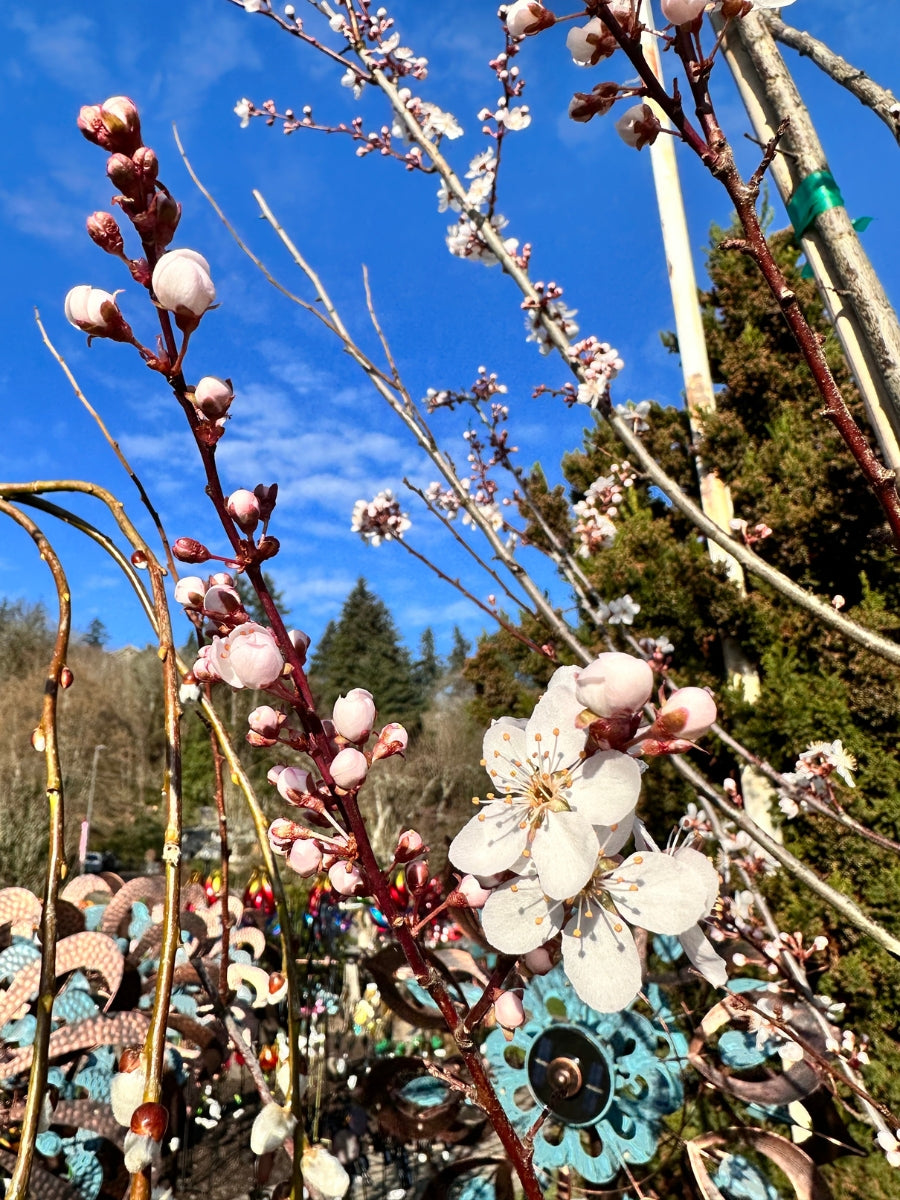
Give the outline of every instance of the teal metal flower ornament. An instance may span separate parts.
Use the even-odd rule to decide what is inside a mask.
[[[647,989],[652,1015],[646,1017],[633,1006],[619,1013],[603,1014],[588,1007],[578,997],[560,967],[528,984],[523,999],[528,1018],[509,1042],[499,1028],[490,1033],[484,1048],[496,1083],[498,1095],[520,1136],[527,1133],[546,1109],[547,1117],[534,1138],[534,1163],[546,1172],[566,1165],[592,1184],[613,1180],[624,1165],[648,1163],[657,1150],[662,1117],[678,1109],[683,1101],[682,1072],[687,1060],[687,1043],[656,986]]]

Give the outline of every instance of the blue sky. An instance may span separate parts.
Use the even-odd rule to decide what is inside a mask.
[[[394,417],[319,325],[287,303],[256,273],[190,182],[174,147],[171,125],[176,122],[194,165],[245,238],[288,287],[304,286],[259,215],[249,191],[257,186],[322,276],[354,332],[374,351],[364,311],[360,264],[367,263],[379,313],[411,392],[469,385],[482,363],[508,384],[514,441],[526,466],[539,459],[553,481],[561,453],[580,444],[586,413],[530,397],[536,384],[561,385],[563,368],[525,343],[518,294],[498,271],[452,258],[443,244],[448,218],[437,211],[434,181],[374,155],[360,161],[348,139],[300,131],[288,138],[256,121],[243,131],[232,109],[241,96],[299,110],[309,102],[320,120],[336,123],[362,111],[377,129],[385,115],[376,96],[355,102],[334,68],[265,21],[221,0],[47,3],[0,10],[6,127],[0,154],[0,207],[7,283],[0,293],[5,350],[0,363],[4,429],[0,474],[7,480],[68,477],[93,480],[116,491],[146,529],[133,489],[40,342],[32,312],[38,306],[51,336],[140,473],[173,537],[187,534],[220,546],[184,420],[160,378],[147,371],[128,347],[86,340],[63,320],[62,299],[75,283],[126,289],[119,302],[140,336],[152,337],[151,313],[119,264],[96,249],[83,231],[85,216],[110,202],[102,152],[82,139],[74,123],[80,105],[127,93],[141,108],[145,142],[158,152],[163,179],[185,206],[176,245],[198,248],[211,263],[221,307],[204,318],[187,361],[188,378],[216,374],[233,378],[238,396],[219,456],[226,490],[278,480],[282,495],[272,529],[285,547],[271,570],[290,603],[292,621],[316,637],[360,574],[383,596],[411,646],[428,624],[446,651],[454,623],[475,638],[482,616],[394,545],[371,549],[349,530],[353,501],[408,477],[425,486],[435,475]],[[648,157],[621,145],[609,119],[578,126],[565,117],[570,93],[629,72],[618,58],[594,74],[575,68],[564,49],[564,27],[531,40],[519,58],[534,122],[504,148],[500,210],[510,219],[508,234],[533,243],[532,276],[561,283],[582,329],[616,345],[627,365],[614,386],[614,398],[680,403],[681,373],[658,339],[672,321]],[[896,250],[900,155],[887,130],[852,98],[788,52],[851,215],[875,217],[864,242],[893,300],[900,292]],[[502,45],[493,2],[400,0],[391,7],[404,42],[431,62],[418,94],[455,114],[467,135],[444,148],[460,170],[483,144],[476,113],[498,95],[487,60]],[[847,5],[843,0],[799,0],[785,15],[824,39],[895,92],[900,6]],[[46,524],[71,577],[76,627],[102,618],[115,645],[146,642],[149,634],[128,589],[100,553],[62,528]],[[0,528],[1,595],[51,600],[48,577],[26,538],[7,524]],[[680,163],[699,269],[710,222],[728,223],[727,197],[685,150]],[[410,496],[413,543],[485,596],[494,585],[477,577]],[[749,124],[724,70],[718,82],[720,117],[748,171],[757,151],[742,137]],[[446,414],[437,427],[462,462],[461,420]],[[98,508],[77,507],[106,526]],[[553,578],[539,566],[540,581],[554,590]]]

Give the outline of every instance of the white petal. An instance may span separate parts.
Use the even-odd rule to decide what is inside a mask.
[[[483,742],[483,752],[486,768],[498,789],[504,790],[510,780],[510,771],[515,769],[513,765],[514,761],[523,761],[526,754],[525,723],[508,717],[504,717],[493,722],[485,735]]]
[[[538,703],[526,727],[527,750],[529,754],[539,749],[549,754],[544,769],[552,771],[575,767],[586,742],[586,731],[576,728],[575,721],[583,709],[575,697],[574,689],[561,684],[548,690]],[[540,735],[540,742],[536,744],[535,735]]]
[[[549,904],[540,885],[534,876],[527,876],[501,885],[495,890],[482,911],[483,930],[486,938],[499,952],[519,955],[535,949],[560,931],[562,916],[562,906]]]
[[[531,854],[541,887],[552,899],[563,899],[574,896],[585,886],[593,874],[599,852],[597,836],[590,824],[576,812],[548,813],[540,829],[536,831],[531,847]]]
[[[699,925],[695,925],[685,932],[679,935],[679,941],[691,963],[710,983],[717,987],[724,987],[728,980],[725,962],[717,953]]]
[[[674,852],[673,857],[694,872],[703,881],[706,888],[706,909],[704,915],[708,915],[712,909],[719,895],[719,875],[713,863],[702,853],[688,846],[682,846]]]
[[[454,838],[449,850],[449,859],[460,871],[477,875],[488,875],[510,869],[520,857],[526,844],[528,830],[520,828],[524,809],[520,806],[508,805],[499,799],[483,805],[481,811],[472,818]]]
[[[617,920],[601,906],[596,905],[592,917],[582,916],[580,923],[581,937],[573,937],[574,921],[570,921],[561,939],[564,968],[578,995],[585,1003],[600,1012],[612,1012],[624,1009],[637,995],[641,986],[641,969],[639,956],[631,933],[625,923]]]
[[[644,852],[633,855],[612,871],[603,884],[622,916],[631,923],[656,933],[678,935],[689,929],[705,912],[706,880],[669,855]]]
[[[631,836],[635,825],[634,814],[632,813],[612,826],[593,826],[598,838],[601,853],[607,856],[611,856],[619,853]]]
[[[636,808],[641,788],[641,768],[633,758],[618,751],[611,750],[596,753],[586,760],[572,790],[571,805],[594,825],[612,825],[626,818]]]

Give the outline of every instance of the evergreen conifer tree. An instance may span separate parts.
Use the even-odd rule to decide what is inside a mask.
[[[409,653],[402,644],[388,608],[368,587],[361,577],[343,605],[340,618],[327,626],[310,664],[310,679],[318,701],[326,713],[339,696],[356,687],[366,688],[374,695],[381,722],[398,721],[413,729],[417,726],[424,706]]]

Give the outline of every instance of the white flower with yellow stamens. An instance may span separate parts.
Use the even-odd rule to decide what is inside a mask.
[[[597,828],[607,829],[630,820],[640,793],[640,769],[631,757],[613,750],[586,756],[586,731],[575,727],[583,706],[574,693],[575,668],[563,667],[556,673],[528,721],[504,718],[494,722],[484,737],[484,763],[497,791],[488,794],[477,813],[457,835],[450,848],[450,859],[460,871],[482,876],[510,870],[521,873],[533,867],[543,892],[555,900],[578,893],[592,877],[600,850]]]
[[[607,857],[600,858],[589,881],[567,901],[549,898],[535,872],[498,886],[483,909],[484,933],[493,946],[503,953],[521,955],[562,932],[563,968],[580,999],[602,1013],[622,1010],[639,994],[642,981],[640,958],[629,925],[635,925],[655,933],[679,936],[689,930],[707,911],[707,880],[691,864],[663,852],[637,852],[619,864]]]

